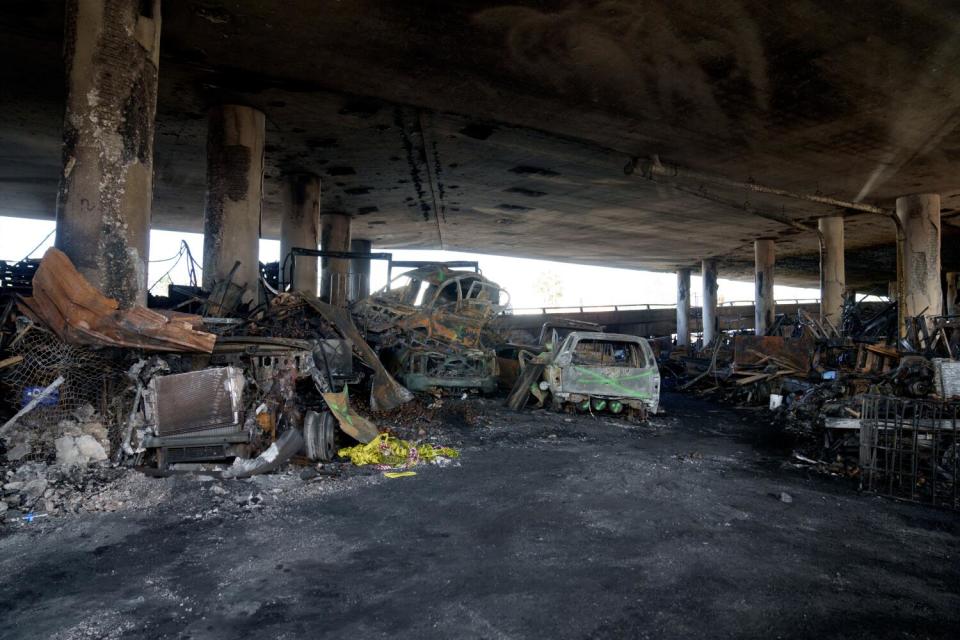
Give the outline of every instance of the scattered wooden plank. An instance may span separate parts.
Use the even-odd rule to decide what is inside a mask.
[[[0,360],[0,369],[3,369],[7,367],[16,365],[23,361],[23,356],[19,355],[15,355],[2,360]]]

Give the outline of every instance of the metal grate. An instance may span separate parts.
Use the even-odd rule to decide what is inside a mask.
[[[12,355],[22,357],[21,361],[0,371],[0,392],[6,395],[12,406],[18,409],[27,403],[33,395],[49,385],[61,375],[65,381],[49,398],[20,420],[14,431],[29,431],[34,449],[27,459],[44,459],[53,453],[53,440],[62,421],[81,421],[87,407],[92,408],[96,416],[87,416],[107,426],[112,444],[119,444],[121,426],[129,412],[130,395],[125,393],[127,385],[124,374],[126,367],[114,351],[67,344],[51,332],[30,323],[21,323],[20,329],[8,347]]]
[[[960,414],[960,402],[918,400],[873,395],[864,397],[862,408],[860,438],[861,489],[900,499],[957,509],[960,505],[960,446],[957,437]]]
[[[156,426],[157,435],[164,436],[203,431],[208,434],[213,429],[217,429],[216,433],[227,433],[239,430],[242,407],[242,393],[244,384],[243,371],[234,367],[219,367],[187,373],[155,377],[150,383],[151,388],[147,404],[152,405],[147,415]]]

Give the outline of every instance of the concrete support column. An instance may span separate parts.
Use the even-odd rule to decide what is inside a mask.
[[[68,0],[66,4],[65,47],[67,93],[63,137],[63,166],[57,202],[56,246],[66,253],[82,275],[107,295],[118,300],[122,307],[146,303],[146,283],[153,181],[153,152],[161,21],[159,0]]]
[[[292,290],[307,293],[315,297],[318,292],[318,262],[316,257],[299,256],[295,261],[290,255],[291,248],[317,249],[320,242],[319,223],[319,212],[321,192],[320,178],[312,173],[287,176],[284,192],[284,209],[281,222],[280,257],[283,283],[291,285]]]
[[[203,288],[209,292],[216,285],[230,278],[233,283],[247,288],[244,300],[250,301],[259,297],[259,244],[262,198],[263,160],[265,132],[265,118],[263,113],[250,107],[235,105],[223,105],[212,108],[209,113],[207,148],[207,187],[204,222]],[[237,262],[241,263],[231,277],[230,274]]]
[[[944,311],[946,315],[960,315],[960,273],[956,272],[947,272],[945,278],[946,278],[945,297],[945,304]]]
[[[321,298],[337,306],[345,306],[348,301],[350,274],[350,260],[337,258],[322,258]],[[349,215],[344,213],[328,213],[321,216],[321,244],[324,251],[331,251],[348,252],[350,248],[350,228],[351,220]]]
[[[715,340],[719,333],[718,303],[717,262],[712,259],[702,260],[701,266],[702,284],[703,291],[702,296],[702,313],[703,345],[707,346]]]
[[[774,280],[775,246],[773,239],[760,239],[755,241],[755,335],[764,335],[774,323],[775,319]]]
[[[819,218],[818,224],[821,240],[820,268],[821,272],[821,321],[828,321],[833,326],[839,328],[841,324],[845,287],[844,224],[843,216]]]
[[[901,271],[904,282],[900,289],[903,293],[902,307],[904,320],[920,315],[933,316],[942,315],[942,301],[940,253],[941,235],[940,210],[940,196],[936,194],[917,194],[898,198],[896,202],[896,213],[904,232],[903,262]]]
[[[352,275],[350,283],[350,291],[349,300],[352,302],[365,298],[370,295],[370,278],[371,264],[370,260],[360,259],[356,258],[351,260],[351,267]],[[352,239],[350,244],[352,252],[359,253],[371,253],[372,243],[370,240],[357,239]]]
[[[676,329],[678,346],[689,346],[690,342],[690,331],[689,327],[690,309],[690,290],[691,270],[687,268],[677,270],[677,305],[676,310],[677,314]]]

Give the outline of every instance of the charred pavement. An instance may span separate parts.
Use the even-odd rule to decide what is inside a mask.
[[[4,638],[131,638],[394,637],[427,638],[954,637],[960,621],[960,523],[956,514],[860,495],[844,480],[809,474],[783,464],[781,452],[764,449],[756,435],[763,426],[748,412],[717,408],[694,399],[666,394],[666,414],[645,425],[544,412],[510,413],[494,401],[472,401],[480,423],[437,426],[446,441],[463,448],[459,467],[419,467],[417,476],[390,480],[377,474],[305,481],[292,474],[241,481],[203,481],[193,477],[138,480],[162,487],[164,497],[154,509],[71,516],[5,528],[0,541],[0,627]]]

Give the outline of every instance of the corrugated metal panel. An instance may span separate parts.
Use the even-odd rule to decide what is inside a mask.
[[[156,435],[163,436],[216,429],[218,433],[228,433],[241,428],[242,395],[244,380],[242,370],[234,367],[222,367],[154,378],[151,382],[156,399]]]
[[[935,379],[938,395],[944,400],[960,399],[960,362],[952,360],[939,358],[934,358],[933,361],[935,372]]]

